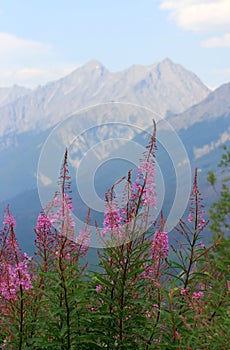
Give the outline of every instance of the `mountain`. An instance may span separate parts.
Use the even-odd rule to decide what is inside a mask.
[[[206,97],[209,91],[195,75],[168,59],[161,62],[148,66],[135,65],[121,72],[111,73],[99,61],[91,61],[63,78],[47,84],[32,91],[14,88],[16,99],[0,108],[0,151],[1,181],[0,198],[5,199],[10,198],[26,190],[36,187],[36,168],[42,146],[51,129],[63,119],[86,106],[95,105],[101,102],[107,102],[111,100],[143,105],[164,116],[181,111]],[[102,131],[91,134],[81,146],[87,146],[103,139],[109,134],[109,130],[104,127]],[[94,116],[88,115],[78,119],[77,128],[87,129],[89,122]],[[107,116],[98,115],[97,124],[107,121]],[[142,124],[142,128],[146,128],[144,116],[139,114],[138,119]],[[135,114],[136,106],[132,112],[130,106],[130,112],[125,110],[125,114]],[[135,136],[129,129],[129,135],[125,135],[130,139]],[[68,133],[68,137],[73,134],[72,125]],[[16,90],[21,92],[21,97],[16,96]],[[121,130],[117,130],[117,137],[121,136]],[[127,115],[127,120],[131,118]],[[123,109],[119,114],[123,113]]]
[[[95,159],[101,161],[105,157],[105,166],[97,168],[95,174],[95,184],[98,194],[102,197],[105,190],[119,177],[127,172],[127,164],[114,162],[111,166],[106,163],[106,157],[119,155],[137,156],[135,147],[126,151],[126,144],[113,145],[109,148],[107,142],[111,135],[126,139],[135,144],[139,142],[145,145],[147,139],[141,141],[141,137],[136,130],[125,128],[120,125],[113,125],[112,129],[103,124],[109,121],[109,109],[97,107],[90,112],[80,112],[71,124],[66,122],[65,132],[59,131],[57,123],[85,107],[99,104],[100,102],[117,101],[142,105],[162,115],[177,131],[188,153],[192,168],[197,167],[203,169],[201,176],[202,186],[205,192],[207,187],[205,180],[207,170],[214,167],[221,152],[220,145],[224,142],[228,143],[230,112],[230,84],[225,84],[211,93],[196,76],[182,67],[167,59],[147,67],[135,65],[121,72],[111,73],[99,61],[92,61],[65,77],[29,92],[23,96],[0,108],[1,123],[0,128],[0,166],[1,170],[0,203],[2,209],[8,203],[12,203],[12,210],[18,222],[17,228],[21,241],[29,245],[33,238],[33,230],[25,226],[24,222],[28,222],[27,213],[30,217],[29,222],[35,221],[38,210],[41,206],[37,188],[37,168],[43,147],[50,142],[46,137],[54,135],[50,156],[43,169],[51,171],[58,153],[63,152],[66,140],[74,140],[70,150],[71,165],[74,169],[81,156],[87,156],[89,148],[94,151]],[[157,161],[160,165],[165,182],[167,203],[163,204],[168,208],[173,204],[172,196],[175,195],[176,182],[173,166],[167,151],[171,135],[159,125],[158,135],[164,134],[166,142],[166,151],[160,145],[157,155]],[[135,106],[131,105],[125,109],[127,124],[138,125],[142,131],[151,126],[151,115]],[[91,170],[91,163],[86,163],[85,172],[79,180],[90,190],[87,175]],[[85,210],[77,192],[76,208],[84,220]],[[115,119],[124,112],[115,103],[110,109]],[[50,177],[42,173],[44,186],[50,182]],[[81,134],[82,129],[88,132]],[[212,198],[209,192],[208,201]],[[173,149],[175,155],[178,149]],[[47,185],[45,192],[50,189]],[[168,148],[169,153],[173,150]]]
[[[0,88],[0,107],[11,103],[19,98],[20,98],[30,93],[32,90],[16,85],[12,86],[14,87],[2,88]]]
[[[183,129],[187,129],[193,125],[197,123],[206,122],[211,122],[221,117],[225,118],[229,118],[230,108],[230,102],[229,98],[230,94],[230,83],[222,85],[211,93],[199,103],[186,110],[186,111],[176,115],[171,115],[170,119],[173,123],[174,128],[177,130]]]
[[[208,171],[212,170],[216,170],[216,167],[220,160],[223,152],[221,146],[226,145],[230,150],[230,83],[221,86],[209,94],[204,100],[188,109],[188,110],[178,115],[171,116],[169,119],[170,122],[177,131],[186,149],[193,168],[197,167],[199,170],[199,182],[202,193],[206,202],[207,207],[218,198],[206,181]],[[220,169],[217,169],[217,174],[221,177]]]
[[[179,113],[204,99],[210,92],[208,88],[200,81],[196,75],[188,71],[181,66],[172,62],[171,60],[166,59],[161,62],[148,66],[135,65],[123,71],[114,73],[110,72],[98,61],[91,61],[77,69],[66,77],[37,88],[29,94],[25,94],[11,103],[3,105],[0,109],[0,116],[1,120],[0,129],[0,139],[2,148],[10,143],[10,139],[13,135],[35,130],[46,130],[80,109],[103,102],[116,101],[132,103],[141,105],[151,109],[163,117],[172,113]]]
[[[199,160],[209,159],[209,162],[215,163],[214,154],[220,154],[220,146],[230,142],[230,82],[221,86],[207,96],[204,100],[188,109],[184,112],[176,115],[172,115],[167,119],[170,123],[179,134],[182,140],[186,146],[191,158],[198,163]]]

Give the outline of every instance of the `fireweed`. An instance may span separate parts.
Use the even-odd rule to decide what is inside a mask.
[[[0,347],[6,349],[141,349],[229,349],[229,283],[226,279],[226,269],[218,269],[216,265],[214,252],[218,242],[211,246],[206,246],[204,235],[208,224],[197,182],[197,170],[195,172],[188,217],[180,221],[174,231],[181,236],[173,241],[168,235],[163,213],[157,221],[150,215],[157,205],[154,180],[155,170],[156,131],[154,124],[154,131],[138,168],[136,179],[132,180],[132,172],[112,186],[105,196],[106,207],[102,231],[98,229],[99,239],[105,244],[105,249],[98,251],[99,263],[96,271],[87,271],[84,261],[90,241],[90,213],[88,213],[85,225],[76,236],[72,212],[71,190],[66,151],[58,183],[60,189],[55,194],[53,199],[39,215],[35,231],[35,240],[36,254],[33,260],[21,252],[14,233],[16,223],[14,218],[7,209],[0,238]],[[115,188],[122,180],[124,184],[124,191],[120,199],[115,197]]]
[[[1,330],[0,337],[5,343],[2,344],[2,348],[6,348],[6,344],[13,342],[18,349],[22,349],[24,340],[26,336],[27,308],[32,288],[33,288],[31,275],[29,270],[30,266],[30,260],[26,253],[22,253],[19,247],[14,230],[16,222],[13,216],[11,215],[9,207],[7,207],[3,223],[3,229],[0,233],[0,310],[1,314],[0,323]]]
[[[36,236],[35,244],[37,248],[36,254],[38,258],[36,270],[38,274],[37,281],[37,303],[39,305],[34,316],[36,323],[39,318],[38,326],[33,331],[37,338],[36,342],[33,341],[34,335],[32,335],[30,343],[35,348],[40,348],[44,343],[49,348],[72,349],[76,349],[80,348],[82,331],[84,327],[84,323],[81,318],[86,311],[86,307],[84,307],[84,292],[86,288],[82,281],[85,269],[87,265],[82,263],[82,259],[86,254],[89,246],[90,232],[88,227],[89,219],[89,214],[85,225],[76,238],[74,230],[75,225],[71,214],[73,210],[71,196],[71,189],[70,178],[68,174],[67,154],[66,150],[62,167],[58,183],[60,187],[60,191],[55,193],[55,196],[44,212],[39,215],[35,230]]]

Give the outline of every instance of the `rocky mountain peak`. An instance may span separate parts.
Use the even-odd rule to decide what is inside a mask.
[[[91,60],[84,65],[79,67],[70,74],[56,81],[47,84],[36,89],[28,94],[27,90],[22,90],[22,97],[12,100],[10,104],[0,107],[0,116],[1,120],[0,131],[0,137],[7,134],[8,131],[18,134],[26,131],[35,130],[45,130],[57,124],[67,116],[85,107],[110,101],[124,102],[138,104],[150,108],[155,112],[164,117],[170,113],[179,113],[204,99],[209,93],[209,89],[200,81],[196,75],[188,71],[181,66],[166,58],[165,60],[148,66],[138,65],[134,65],[123,71],[111,73],[98,60]]]
[[[32,91],[32,90],[18,85],[14,85],[11,87],[1,87],[0,90],[0,107],[7,104],[11,103],[19,98],[20,98],[31,93]]]

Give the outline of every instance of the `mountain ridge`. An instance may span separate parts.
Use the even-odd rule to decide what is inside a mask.
[[[1,87],[0,90],[0,107],[11,103],[18,99],[32,92],[32,89],[26,88],[22,86],[16,85],[14,85],[10,87]]]
[[[169,113],[180,113],[189,107],[205,98],[210,92],[208,88],[203,84],[195,74],[185,69],[180,65],[173,63],[169,58],[149,66],[134,65],[120,72],[111,72],[98,61],[94,60],[90,61],[81,67],[79,67],[70,74],[60,79],[39,87],[32,91],[1,107],[0,112],[1,123],[0,128],[0,138],[32,130],[46,130],[59,122],[76,111],[88,106],[111,101],[115,101],[133,103],[142,105],[151,109],[164,117]]]
[[[215,90],[210,92],[210,93],[205,99],[191,107],[182,113],[176,115],[172,115],[169,121],[173,121],[173,127],[177,130],[190,128],[193,124],[207,121],[205,122],[221,117],[225,117],[229,116],[230,112],[230,98],[229,100],[230,92],[230,83],[225,83],[219,87]]]
[[[222,136],[229,127],[230,113],[230,84],[225,84],[214,91],[210,92],[194,74],[185,70],[180,65],[174,64],[171,60],[167,59],[162,62],[147,66],[134,65],[121,72],[110,72],[98,61],[93,60],[84,65],[84,70],[81,66],[67,76],[38,88],[21,96],[0,109],[1,122],[0,129],[0,138],[2,149],[0,153],[1,181],[1,205],[5,206],[8,202],[13,203],[12,210],[17,219],[19,236],[28,245],[32,239],[31,234],[40,206],[37,188],[37,167],[42,146],[55,125],[63,118],[81,108],[99,101],[105,102],[118,99],[122,102],[132,102],[136,104],[143,104],[145,100],[148,107],[153,109],[158,99],[158,104],[173,127],[177,130],[190,159],[192,168],[197,167],[203,170],[199,176],[199,180],[202,184],[202,191],[207,188],[206,179],[206,172],[213,168],[219,158],[220,152],[219,144],[224,140]],[[165,180],[171,194],[174,188],[169,176],[167,159],[162,159]],[[94,134],[86,135],[86,146],[89,145]],[[105,174],[104,178],[109,181],[112,169],[109,174]],[[207,202],[211,203],[213,195],[209,195]],[[109,136],[103,128],[102,141],[104,136]],[[190,91],[194,87],[194,95],[192,99]],[[99,178],[100,185],[104,185],[103,179]],[[30,225],[25,226],[29,215]],[[100,141],[101,134],[97,134],[98,140]],[[178,128],[175,127],[178,120]],[[5,121],[10,123],[4,125]],[[159,159],[162,155],[158,153]],[[189,106],[184,110],[185,105]],[[226,141],[229,146],[230,141]],[[82,139],[78,142],[83,143]]]

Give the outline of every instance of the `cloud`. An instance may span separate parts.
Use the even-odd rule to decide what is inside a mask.
[[[222,48],[230,47],[230,34],[226,34],[221,37],[212,37],[206,40],[204,40],[201,42],[201,46],[207,48],[211,48],[224,47]]]
[[[223,69],[221,72],[225,74],[230,74],[230,68],[225,68],[227,69]]]
[[[166,0],[162,0],[160,6],[161,10],[165,10],[169,11],[169,18],[176,23],[179,27],[183,29],[188,30],[195,32],[214,33],[222,33],[222,34],[230,32],[230,22],[229,18],[230,0]]]
[[[24,39],[8,33],[0,32],[0,82],[1,86],[9,86],[16,84],[30,87],[34,87],[40,84],[43,84],[51,80],[57,79],[69,73],[75,69],[77,65],[57,61],[57,54],[52,46],[38,41]]]
[[[17,69],[0,69],[0,77],[1,87],[11,86],[16,84],[27,87],[33,88],[46,83],[60,78],[72,72],[77,66],[68,65],[63,63],[64,64],[56,64],[50,65],[50,68],[44,67],[45,68],[35,67],[24,67]]]
[[[6,33],[0,32],[0,62],[5,62],[3,61],[14,59],[15,61],[15,57],[21,58],[22,57],[28,57],[28,59],[31,57],[37,56],[38,54],[42,55],[50,53],[52,50],[51,46],[48,45],[37,41],[30,40],[19,38],[13,35]]]

